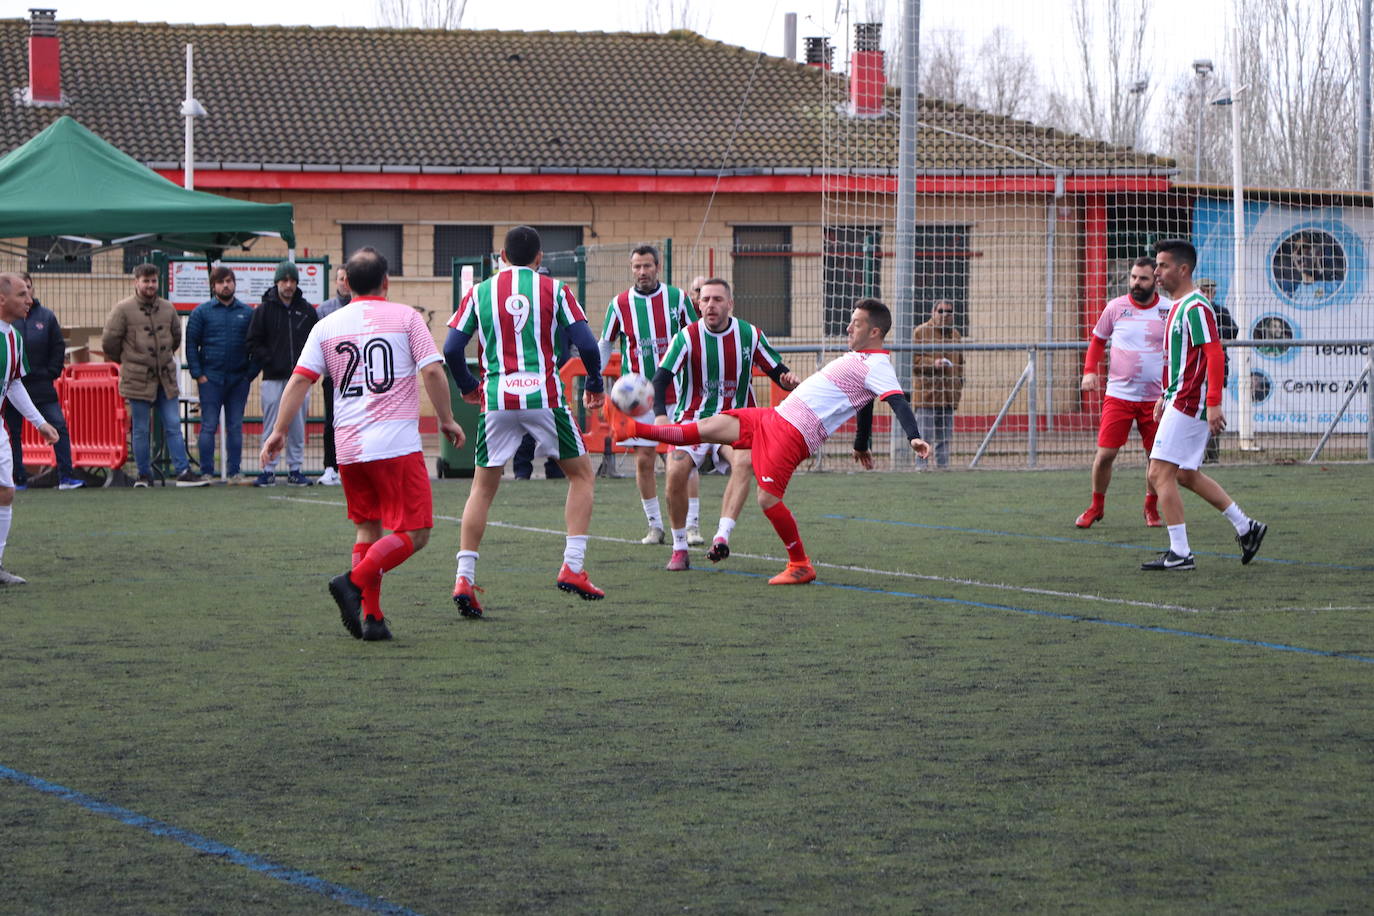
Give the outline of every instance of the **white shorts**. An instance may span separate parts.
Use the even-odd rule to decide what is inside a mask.
[[[1169,405],[1165,407],[1156,433],[1149,459],[1172,463],[1185,470],[1195,470],[1200,467],[1210,432],[1207,420],[1191,417]]]
[[[632,437],[627,439],[618,441],[616,444],[624,447],[647,447],[656,448],[660,443],[653,440]],[[655,415],[652,408],[633,418],[638,422],[650,425],[654,424],[655,420]]]
[[[716,443],[701,443],[694,445],[679,445],[674,447],[674,452],[682,452],[688,455],[697,469],[701,468],[707,456],[711,457],[716,467],[725,462],[719,453],[721,445]]]
[[[586,450],[581,433],[566,407],[485,411],[480,415],[475,450],[475,464],[481,467],[502,467],[514,454],[526,433],[532,435],[536,442],[536,452],[562,460],[585,455]]]
[[[13,475],[13,455],[9,445],[8,435],[6,435],[0,448],[0,487],[14,489]],[[0,430],[6,430],[5,424],[0,420]]]

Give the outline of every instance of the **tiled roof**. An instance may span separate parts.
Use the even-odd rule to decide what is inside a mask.
[[[65,108],[33,108],[16,105],[9,96],[27,85],[27,20],[0,20],[0,152],[23,143],[62,114],[70,115],[135,158],[151,164],[177,164],[183,153],[184,45],[195,44],[196,95],[211,115],[196,125],[196,160],[222,167],[452,171],[485,170],[697,173],[822,170],[826,131],[858,146],[863,163],[884,170],[896,167],[897,94],[888,92],[890,116],[855,125],[832,102],[844,96],[843,77],[682,32],[663,34],[395,30],[348,28],[272,27],[59,21]],[[1170,161],[931,100],[923,100],[918,144],[921,170],[1164,170]]]

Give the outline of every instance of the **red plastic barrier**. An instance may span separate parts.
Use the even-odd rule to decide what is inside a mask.
[[[21,440],[24,464],[29,465],[55,466],[56,461],[54,447],[43,438],[36,427],[26,420],[21,419]],[[65,383],[60,377],[53,382],[59,397],[59,404],[63,403]]]
[[[119,469],[128,458],[128,438],[130,421],[125,402],[118,390],[119,366],[113,363],[79,363],[68,366],[63,372],[64,394],[62,404],[71,437],[73,465],[83,467]]]

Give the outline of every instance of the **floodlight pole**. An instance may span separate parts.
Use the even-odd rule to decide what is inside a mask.
[[[1249,86],[1240,86],[1232,89],[1229,95],[1232,139],[1233,225],[1233,270],[1231,291],[1228,297],[1233,318],[1242,335],[1248,336],[1249,321],[1247,304],[1245,298],[1245,224],[1241,146],[1240,96]],[[1238,429],[1241,450],[1256,451],[1253,426],[1253,403],[1250,348],[1237,348],[1236,367],[1238,382]],[[1232,39],[1238,42],[1239,35],[1235,34]]]
[[[184,188],[194,189],[195,175],[194,144],[194,118],[207,116],[207,112],[193,96],[193,44],[186,44],[186,55],[185,95],[180,112],[185,120],[184,155],[185,159],[184,174]]]
[[[902,11],[902,52],[900,85],[899,146],[896,224],[896,308],[894,327],[888,342],[908,343],[915,324],[915,258],[917,133],[919,116],[919,84],[920,0],[905,0]],[[899,379],[910,378],[911,356],[902,351],[895,367]]]
[[[1359,71],[1360,75],[1357,141],[1357,187],[1363,191],[1371,191],[1371,0],[1361,0],[1359,24]]]

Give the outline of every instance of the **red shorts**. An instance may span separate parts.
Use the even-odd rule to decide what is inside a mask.
[[[1105,448],[1120,448],[1127,442],[1133,421],[1139,430],[1142,443],[1147,453],[1151,450],[1158,425],[1153,417],[1155,401],[1132,401],[1104,396],[1097,446]]]
[[[340,465],[339,470],[347,506],[347,516],[356,524],[379,521],[384,529],[392,531],[409,531],[433,528],[433,514],[431,487],[422,452],[373,461]]]
[[[770,408],[737,408],[723,412],[739,420],[741,434],[731,447],[751,450],[753,472],[760,488],[781,499],[795,469],[810,456],[810,451],[800,432]]]

